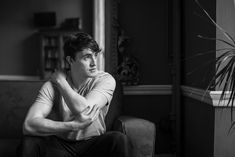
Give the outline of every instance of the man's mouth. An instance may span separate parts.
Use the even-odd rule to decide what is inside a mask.
[[[93,68],[88,70],[91,72],[94,72],[98,69],[95,68]]]

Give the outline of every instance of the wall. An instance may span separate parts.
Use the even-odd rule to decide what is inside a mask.
[[[70,0],[66,1],[62,0],[24,0],[20,1],[14,0],[6,1],[8,0],[2,0],[0,3],[0,61],[0,75],[38,75],[39,69],[39,52],[36,46],[37,42],[33,34],[38,30],[33,25],[33,13],[35,12],[52,11],[56,12],[57,26],[60,26],[61,22],[63,22],[65,18],[72,17],[78,17],[82,18],[83,25],[84,31],[87,31],[88,33],[92,33],[92,9],[91,0]]]
[[[216,18],[217,24],[223,28],[226,31],[233,37],[235,36],[235,21],[230,19],[233,19],[235,16],[235,7],[234,1],[230,0],[216,0],[217,4],[216,5]],[[229,41],[222,32],[218,29],[216,31],[216,37],[220,39],[225,39],[223,40]],[[216,47],[217,49],[222,48],[226,48],[224,47],[228,46],[223,43],[218,41],[217,43],[216,41]],[[219,53],[216,54],[219,55]]]
[[[214,124],[215,118],[214,107],[210,104],[205,103],[188,97],[184,97],[183,100],[184,101],[183,108],[183,114],[184,120],[182,124],[183,124],[183,156],[188,157],[213,157],[214,155]]]
[[[209,104],[186,97],[183,97],[182,102],[182,113],[183,147],[183,156],[198,157],[196,156],[215,157],[221,157],[225,156],[227,157],[234,156],[234,127],[230,133],[227,132],[231,126],[231,109],[222,107],[214,106],[210,102]],[[206,89],[212,77],[215,73],[215,56],[221,55],[214,50],[226,47],[224,43],[214,41],[216,40],[206,40],[197,38],[197,35],[201,35],[205,37],[224,39],[228,41],[225,37],[215,26],[203,12],[195,2],[194,0],[184,0],[182,4],[183,6],[183,51],[182,65],[183,73],[182,72],[183,77],[182,84],[196,87]],[[211,0],[207,1],[199,0],[203,7],[219,25],[233,36],[235,35],[234,26],[235,28],[234,15],[234,1],[230,0]],[[202,100],[203,92],[195,95],[200,95]],[[190,97],[194,97],[194,93],[189,93]],[[210,51],[210,53],[205,53]]]
[[[165,0],[153,0],[143,1],[121,0],[119,6],[119,15],[118,13],[120,27],[125,30],[125,35],[131,38],[131,43],[129,49],[131,54],[139,61],[141,74],[140,79],[140,85],[166,85],[171,84],[171,74],[168,55],[168,9],[168,2]],[[125,107],[125,114],[147,119],[155,123],[157,127],[156,136],[156,154],[167,153],[172,151],[171,134],[167,128],[170,124],[168,122],[169,115],[171,108],[171,95],[127,95],[124,97]],[[167,125],[165,129],[160,129],[160,123],[163,123]]]
[[[234,20],[230,20],[233,19],[235,16],[235,12],[234,1],[230,0],[217,0],[216,9],[216,20],[218,25],[228,33],[229,33],[231,37],[234,37],[235,35],[235,31],[234,26],[235,28],[235,24]],[[228,42],[233,43],[223,34],[221,30],[217,29],[216,32],[216,36],[218,39],[222,39]],[[231,47],[226,44],[222,42],[218,41],[216,43],[216,49],[221,49]],[[216,56],[220,56],[221,54],[225,52],[226,51],[218,51],[216,54]],[[223,86],[223,84],[221,87],[217,86],[216,89],[217,90],[221,90]]]
[[[196,0],[183,0],[182,3],[183,7],[182,30],[183,39],[182,37],[182,67],[182,85],[185,85],[189,87],[196,87],[200,89],[206,89],[215,73],[216,44],[215,40],[211,40],[199,38],[198,35],[205,37],[216,38],[216,28],[203,11],[195,1]],[[195,157],[199,156],[206,157],[214,157],[214,124],[215,118],[214,107],[210,104],[209,104],[186,97],[183,96],[181,106],[182,104],[182,127],[183,135],[182,140],[183,156],[188,157],[186,156]],[[216,0],[209,0],[205,1],[201,0],[198,0],[201,5],[210,15],[215,21],[216,18]],[[200,93],[200,95],[202,98],[203,93]],[[192,96],[193,96],[193,93],[188,93]]]
[[[137,1],[133,2],[132,0],[121,0],[119,8],[119,19],[120,25],[124,30],[127,36],[129,36],[132,40],[131,49],[131,53],[138,59],[140,63],[141,77],[141,84],[171,84],[170,69],[168,63],[168,49],[167,45],[168,41],[167,36],[168,31],[167,22],[168,18],[167,5],[167,1],[163,0],[159,0]]]
[[[215,135],[215,157],[227,156],[228,157],[234,156],[235,152],[233,148],[235,144],[234,139],[234,127],[232,130],[228,135],[228,131],[231,126],[231,111],[228,107],[227,109],[222,108],[218,108],[216,111],[217,118],[215,120],[215,126],[216,130]],[[235,21],[233,20],[235,16],[235,12],[234,1],[230,0],[216,0],[216,15],[217,24],[219,25],[233,37],[235,36]],[[229,41],[223,34],[220,30],[216,30],[216,37],[224,40]],[[227,45],[221,42],[216,42],[216,48],[218,49],[228,47]],[[217,87],[216,90],[220,90],[222,88]],[[221,52],[219,53],[218,51],[217,56],[219,56]],[[234,109],[233,112],[234,114]]]
[[[235,149],[234,151],[235,143],[234,138],[235,140],[235,136],[234,125],[230,132],[229,131],[230,128],[232,124],[231,119],[231,110],[230,108],[226,108],[216,107],[215,112],[215,133],[214,148],[215,146],[214,153],[214,157],[222,157],[224,156],[229,157],[233,157],[235,154]],[[233,108],[233,114],[235,110]],[[234,121],[234,118],[233,119]]]
[[[199,7],[194,0],[184,0],[183,3],[183,39],[182,68],[182,84],[186,85],[205,89],[208,85],[211,79],[215,72],[215,65],[214,63],[216,54],[215,50],[216,44],[214,40],[209,40],[198,38],[197,35],[202,35],[200,36],[215,38],[215,34],[216,30],[214,25],[210,21],[203,11]],[[202,1],[204,0],[199,0],[199,2],[203,7],[209,13],[213,19],[215,19],[216,13],[216,1],[214,0]],[[209,53],[207,52],[212,51]]]
[[[231,107],[225,107],[223,106],[229,102],[226,100],[219,102],[220,94],[218,91],[214,92],[210,92],[210,94],[205,94],[203,90],[188,87],[183,89],[184,93],[183,101],[184,100],[183,108],[184,110],[183,115],[184,119],[183,124],[183,130],[184,136],[183,140],[184,156],[197,157],[197,156],[208,157],[230,157],[234,156],[235,152],[234,148],[235,144],[234,137],[235,139],[234,124],[234,114],[232,116],[231,111],[234,113],[235,109],[231,110]],[[233,119],[233,121],[230,120]]]

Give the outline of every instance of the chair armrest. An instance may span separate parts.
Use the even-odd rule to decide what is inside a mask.
[[[119,131],[127,135],[127,136],[130,140],[133,147],[133,156],[138,157],[152,157],[154,156],[155,144],[155,135],[156,131],[155,124],[147,120],[126,116],[120,116],[116,121],[114,126],[114,130]]]

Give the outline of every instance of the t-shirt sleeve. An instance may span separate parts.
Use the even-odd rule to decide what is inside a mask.
[[[98,79],[95,84],[93,89],[92,90],[92,91],[96,91],[101,93],[102,94],[106,97],[108,103],[106,104],[109,105],[112,99],[114,90],[115,90],[116,85],[116,81],[115,80],[110,74],[105,74],[107,75],[102,76],[99,78]]]
[[[41,103],[46,104],[50,106],[52,106],[53,102],[53,98],[55,93],[53,86],[53,84],[49,81],[45,83],[44,83],[40,90],[39,91],[39,92],[35,101],[35,103]]]

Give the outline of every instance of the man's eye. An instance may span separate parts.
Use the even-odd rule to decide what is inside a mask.
[[[97,58],[99,54],[100,53],[96,53],[93,55]]]
[[[86,60],[89,58],[88,56],[84,56],[83,59]]]

